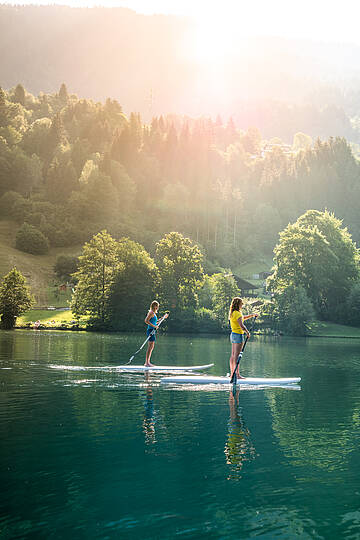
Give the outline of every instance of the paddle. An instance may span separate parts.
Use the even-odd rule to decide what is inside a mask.
[[[127,365],[131,363],[135,356],[137,354],[141,351],[145,344],[147,343],[151,336],[155,334],[156,330],[157,329],[153,329],[148,336],[139,349],[134,353],[126,364],[123,365]],[[169,311],[167,311],[163,317],[158,321],[157,326],[158,328],[161,324],[165,319],[169,313]]]
[[[237,359],[236,365],[231,377],[230,382],[236,384],[237,380],[236,372],[237,370],[244,351],[248,340],[248,336],[247,335],[241,352],[240,353]],[[254,316],[252,324],[250,331],[250,333],[252,332],[255,321],[257,317],[257,315]]]

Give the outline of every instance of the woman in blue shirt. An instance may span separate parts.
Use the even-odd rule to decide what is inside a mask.
[[[155,335],[158,327],[157,322],[157,314],[159,307],[159,302],[153,301],[150,306],[148,313],[145,319],[145,323],[147,324],[147,336],[150,336],[148,342],[148,347],[146,353],[146,357],[145,366],[150,367],[153,365],[150,361],[151,355],[154,348],[156,339]],[[165,314],[164,319],[167,318],[168,314]]]

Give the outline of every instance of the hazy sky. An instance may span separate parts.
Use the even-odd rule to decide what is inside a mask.
[[[113,7],[117,6],[128,7],[138,12],[147,14],[158,13],[182,15],[195,17],[201,25],[206,25],[208,34],[220,29],[220,38],[229,39],[229,34],[256,35],[273,35],[325,41],[360,43],[360,33],[358,27],[360,11],[360,0],[304,0],[296,2],[289,0],[160,0],[20,0],[0,0],[0,4],[55,4],[69,5],[75,7],[87,7],[100,6]]]

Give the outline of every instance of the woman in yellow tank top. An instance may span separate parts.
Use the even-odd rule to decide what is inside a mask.
[[[231,327],[230,341],[232,345],[230,360],[230,374],[232,374],[235,368],[237,359],[245,343],[245,334],[250,339],[250,334],[243,321],[256,316],[258,314],[252,314],[243,316],[242,312],[243,300],[239,297],[235,297],[232,301],[229,312],[229,320]],[[237,378],[244,378],[239,373],[239,368],[237,372]]]

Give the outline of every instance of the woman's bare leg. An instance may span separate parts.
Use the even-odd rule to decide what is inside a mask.
[[[230,359],[230,376],[231,376],[235,368],[238,357],[243,347],[243,343],[239,344],[235,343],[232,344],[232,349]],[[238,378],[245,378],[239,374],[239,366],[236,373]]]
[[[146,353],[146,357],[145,366],[151,366],[154,364],[151,364],[150,360],[152,352],[154,348],[155,344],[154,340],[153,342],[148,342],[148,347]]]

